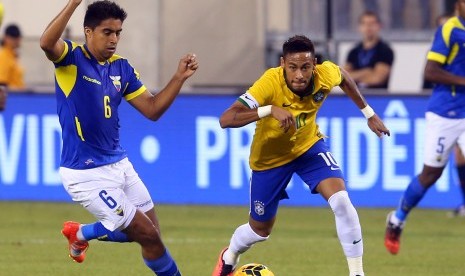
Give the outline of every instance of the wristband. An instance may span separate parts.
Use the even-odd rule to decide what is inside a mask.
[[[257,108],[257,113],[259,118],[267,117],[267,116],[271,115],[271,110],[272,106],[270,105],[266,105],[268,106],[262,106]]]
[[[375,113],[373,109],[367,104],[362,110],[361,108],[361,111],[365,117],[367,119],[368,119],[375,115]]]

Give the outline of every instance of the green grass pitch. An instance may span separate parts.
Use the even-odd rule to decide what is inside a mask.
[[[62,222],[66,220],[77,220],[81,222],[92,222],[93,218],[78,204],[61,203],[0,202],[0,275],[35,275],[66,275],[70,276],[95,275],[103,276],[128,275],[153,275],[143,263],[138,244],[120,244],[91,241],[85,262],[81,264],[74,263],[67,257],[67,244],[60,232]],[[383,242],[386,209],[368,209],[358,208],[363,230],[365,251],[364,260],[366,276],[397,275],[401,276],[456,275],[465,275],[465,218],[448,218],[445,210],[433,210],[417,209],[411,214],[405,230],[399,255],[393,257],[384,249]],[[241,257],[240,264],[254,262],[266,264],[277,276],[335,276],[348,275],[347,265],[336,235],[333,215],[329,208],[308,208],[280,207],[274,231],[268,241],[257,244]],[[235,227],[247,221],[247,207],[243,207],[161,205],[156,207],[161,224],[163,240],[177,261],[183,275],[192,276],[209,276],[216,261],[218,252],[227,245]]]

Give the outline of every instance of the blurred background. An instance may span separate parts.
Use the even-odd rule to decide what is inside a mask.
[[[379,13],[383,24],[382,37],[389,42],[396,55],[389,87],[389,92],[420,92],[422,85],[422,69],[438,16],[453,11],[453,0],[395,0],[391,1],[369,0],[249,0],[220,1],[214,0],[138,0],[136,4],[129,0],[118,0],[119,4],[126,9],[129,15],[124,25],[123,35],[117,53],[127,58],[139,70],[146,85],[155,90],[160,88],[169,80],[181,55],[188,52],[195,52],[202,63],[198,74],[189,81],[189,89],[185,89],[184,93],[205,93],[214,88],[213,93],[240,93],[256,79],[267,68],[278,64],[282,43],[292,34],[306,34],[316,43],[318,52],[325,58],[340,64],[344,62],[348,50],[360,37],[357,31],[357,21],[360,14],[367,9]],[[20,59],[25,69],[25,81],[29,90],[40,92],[50,92],[54,82],[52,64],[47,62],[38,45],[39,38],[48,23],[63,7],[67,0],[28,1],[24,0],[3,0],[5,11],[3,29],[10,23],[17,23],[23,31],[23,42]],[[86,5],[93,1],[86,0],[71,19],[66,35],[77,42],[83,42],[83,30],[82,23]]]
[[[313,40],[321,57],[343,66],[349,49],[361,39],[358,30],[358,16],[367,9],[378,12],[382,22],[382,38],[393,47],[395,57],[387,89],[363,90],[370,104],[384,120],[393,135],[381,140],[371,133],[361,113],[351,101],[338,93],[329,97],[320,112],[318,121],[321,131],[327,135],[331,150],[343,169],[352,200],[357,206],[378,207],[396,207],[399,198],[411,179],[422,167],[424,116],[429,90],[423,89],[423,69],[439,15],[453,12],[453,0],[391,0],[239,0],[229,1],[207,0],[117,0],[128,13],[117,53],[127,58],[140,73],[143,81],[152,91],[161,90],[174,73],[180,57],[188,52],[197,53],[201,68],[186,84],[181,95],[161,120],[155,123],[146,120],[126,103],[121,104],[121,140],[132,162],[157,202],[184,204],[247,204],[249,176],[248,153],[254,130],[254,124],[238,129],[221,129],[218,122],[219,115],[269,67],[278,65],[282,42],[292,35],[305,34]],[[62,186],[58,173],[61,148],[61,133],[56,114],[53,64],[46,59],[39,46],[39,38],[46,26],[66,4],[67,0],[2,0],[6,12],[0,34],[8,24],[14,23],[21,27],[23,39],[19,52],[27,89],[9,92],[6,110],[0,115],[0,200],[43,200],[70,201]],[[439,208],[454,208],[460,201],[457,174],[450,165],[438,184],[431,190],[419,206]],[[303,205],[326,205],[320,197],[310,197],[306,186],[296,177],[288,187],[291,199],[284,204]],[[86,5],[93,1],[84,1],[69,23],[65,36],[83,44],[83,19]]]

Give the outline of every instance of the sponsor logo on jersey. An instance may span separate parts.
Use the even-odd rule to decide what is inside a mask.
[[[85,162],[86,165],[90,165],[91,164],[95,162],[91,159],[87,159]]]
[[[151,202],[152,204],[152,200],[149,200],[141,204],[138,204],[134,205],[138,208],[141,208],[145,206],[150,204]]]
[[[96,84],[101,85],[101,82],[95,79],[89,77],[85,75],[83,75],[83,79],[89,82],[95,83]]]

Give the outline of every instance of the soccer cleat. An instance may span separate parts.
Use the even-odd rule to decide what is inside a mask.
[[[223,249],[220,254],[216,265],[212,274],[212,276],[232,276],[234,271],[234,267],[231,265],[226,265],[223,259],[224,252],[228,249],[227,247]]]
[[[69,247],[69,257],[75,261],[79,263],[83,262],[85,258],[85,253],[89,245],[87,241],[78,241],[76,234],[79,230],[80,224],[76,222],[68,221],[63,224],[62,234],[68,239]]]
[[[390,217],[394,215],[394,211],[393,211],[388,214],[386,224],[385,241],[384,243],[386,248],[390,253],[394,255],[397,254],[400,248],[400,238],[402,231],[402,226],[400,225],[395,225],[390,221]]]

